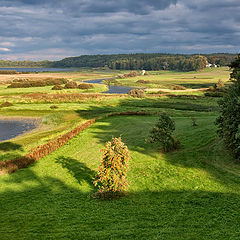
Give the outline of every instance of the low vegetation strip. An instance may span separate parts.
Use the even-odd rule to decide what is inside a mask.
[[[69,132],[56,139],[38,147],[30,152],[30,153],[20,158],[9,160],[2,162],[0,162],[0,175],[9,173],[13,173],[19,169],[25,168],[29,165],[35,162],[51,153],[61,147],[65,144],[71,139],[77,135],[82,131],[92,125],[95,121],[95,119],[92,119],[75,128]]]
[[[108,94],[90,93],[81,93],[63,94],[56,94],[38,93],[33,93],[29,94],[23,94],[22,97],[24,98],[28,98],[36,100],[45,101],[59,101],[63,102],[68,101],[75,101],[92,98],[94,99],[97,98],[101,98],[105,97],[112,98],[118,96],[126,96],[123,94]]]
[[[24,79],[17,79],[13,80],[13,82],[7,87],[10,88],[23,88],[40,87],[46,86],[59,85],[68,83],[68,80],[63,78],[46,78],[44,79],[38,79],[34,80]]]

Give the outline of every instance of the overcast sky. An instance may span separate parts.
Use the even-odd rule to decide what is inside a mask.
[[[173,53],[188,53],[239,52],[240,34],[240,0],[0,0],[0,59],[19,60],[27,59],[32,60],[39,60],[46,59],[50,60],[61,59],[68,56],[76,56],[87,54],[132,53],[139,52],[150,53],[154,52]]]

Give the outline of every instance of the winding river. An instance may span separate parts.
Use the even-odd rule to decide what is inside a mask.
[[[132,87],[120,86],[118,86],[108,85],[109,88],[108,91],[103,92],[101,93],[117,94],[124,94],[128,93],[131,89],[133,89]],[[103,81],[108,79],[97,79],[93,80],[89,80],[83,82],[91,83],[104,84]]]

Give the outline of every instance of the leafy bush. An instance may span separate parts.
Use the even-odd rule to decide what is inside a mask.
[[[53,86],[52,90],[62,90],[64,88],[60,85],[57,85]]]
[[[129,72],[131,73],[122,74],[118,74],[116,78],[120,78],[121,79],[126,78],[135,77],[139,74],[137,72],[133,71]]]
[[[224,96],[224,92],[222,91],[208,91],[204,93],[204,96],[209,97],[223,97]]]
[[[213,85],[215,86],[210,86],[206,92],[204,94],[205,96],[210,97],[223,97],[224,95],[225,90],[224,86],[224,82],[220,79],[219,79],[217,84]]]
[[[223,80],[221,79],[219,79],[216,85],[216,89],[223,89],[225,85],[224,84]]]
[[[231,79],[232,83],[226,91],[223,98],[219,101],[220,111],[220,116],[217,118],[216,123],[218,127],[218,132],[221,138],[223,138],[225,145],[233,154],[236,159],[240,161],[240,54],[237,60],[233,62],[230,66],[232,68]]]
[[[209,91],[215,91],[215,87],[214,86],[210,86],[208,90]]]
[[[4,103],[0,104],[0,108],[4,107],[8,107],[13,106],[13,104],[9,102],[2,102]]]
[[[103,152],[103,156],[100,167],[96,176],[94,183],[94,185],[98,187],[98,195],[102,198],[115,196],[113,195],[117,194],[122,193],[127,190],[128,184],[126,179],[127,175],[128,167],[128,162],[130,158],[129,152],[127,147],[122,141],[121,137],[117,138],[112,138],[111,142],[107,142],[105,146],[101,151]]]
[[[183,86],[175,84],[176,85],[171,85],[170,84],[169,89],[176,90],[185,90],[187,89]]]
[[[53,109],[58,109],[58,106],[54,105],[51,105],[50,108]]]
[[[148,84],[152,82],[148,80],[147,80],[138,80],[137,83],[144,84]]]
[[[157,142],[161,144],[164,152],[169,152],[180,148],[180,144],[179,140],[175,139],[172,135],[172,134],[175,129],[175,125],[174,121],[167,115],[168,114],[162,113],[159,118],[158,122],[156,124],[150,132],[150,137],[149,135],[148,141],[152,143]]]
[[[17,74],[19,73],[15,70],[0,70],[0,74]]]
[[[123,79],[124,77],[124,75],[123,74],[119,74],[115,77],[118,79]]]
[[[76,82],[72,81],[67,83],[66,83],[64,87],[66,89],[74,89],[78,88],[78,86]]]
[[[16,79],[7,87],[10,88],[24,88],[37,87],[50,86],[55,85],[59,85],[67,83],[67,80],[63,78],[47,78],[43,79],[36,80],[22,79]]]
[[[79,89],[90,89],[94,88],[93,84],[85,83],[80,83],[78,86]]]
[[[192,126],[197,126],[196,118],[195,117],[191,117]]]
[[[137,72],[133,71],[129,72],[131,73],[124,74],[125,77],[135,77],[139,74]]]
[[[128,94],[132,97],[143,98],[145,97],[145,91],[142,89],[131,89]]]

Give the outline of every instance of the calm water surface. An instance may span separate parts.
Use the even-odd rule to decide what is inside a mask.
[[[24,133],[27,131],[32,130],[37,127],[36,126],[33,121],[23,120],[0,120],[0,141],[3,141],[8,140],[14,138],[19,135]]]
[[[129,92],[132,88],[133,87],[119,86],[115,86],[109,85],[111,86],[107,86],[109,87],[108,91],[102,92],[103,93],[118,94],[125,94]],[[101,82],[106,79],[94,79],[96,80],[91,80],[85,81],[83,82],[92,83],[105,84]]]

